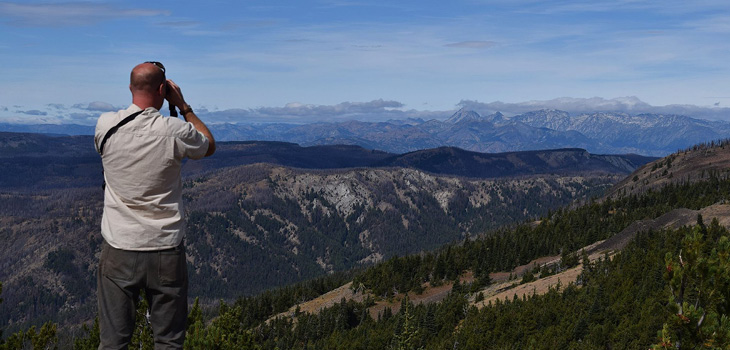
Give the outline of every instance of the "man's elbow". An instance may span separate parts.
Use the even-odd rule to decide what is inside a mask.
[[[208,149],[205,155],[205,157],[208,157],[214,154],[216,149],[215,142],[216,141],[210,140],[210,142],[208,146]]]

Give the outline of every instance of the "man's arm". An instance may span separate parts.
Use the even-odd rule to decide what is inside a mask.
[[[187,122],[193,124],[194,128],[200,132],[208,139],[209,143],[208,149],[205,155],[205,157],[211,156],[215,151],[216,149],[214,137],[207,127],[197,116],[189,105],[185,104],[183,108],[180,108],[181,114]]]
[[[171,80],[167,79],[167,86],[168,90],[165,98],[169,101],[168,102],[175,106],[180,110],[183,117],[186,121],[191,123],[195,129],[204,135],[208,139],[209,143],[208,149],[205,155],[207,157],[213,154],[216,149],[214,137],[207,127],[197,116],[189,105],[184,100],[180,87]]]

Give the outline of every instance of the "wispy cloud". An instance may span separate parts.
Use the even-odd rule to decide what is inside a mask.
[[[332,105],[311,105],[296,103],[289,103],[282,107],[266,107],[246,109],[239,108],[209,111],[204,108],[197,108],[196,112],[205,120],[212,123],[241,123],[245,124],[268,123],[278,123],[305,124],[323,122],[337,122],[354,121],[373,122],[421,120],[445,119],[452,115],[455,110],[427,110],[405,109],[403,104],[396,101],[374,100],[369,102],[344,102]]]
[[[46,105],[47,107],[52,109],[59,110],[63,109],[66,107],[62,104],[54,103],[50,103]]]
[[[35,116],[46,116],[48,113],[44,111],[36,110],[16,110],[16,113],[18,113]]]
[[[379,116],[392,116],[407,108],[451,109],[458,100],[518,101],[547,100],[559,96],[587,97],[636,95],[654,104],[702,103],[730,105],[730,98],[709,99],[705,96],[728,96],[727,64],[730,45],[725,38],[730,31],[730,3],[726,0],[667,1],[630,0],[569,0],[554,2],[535,0],[459,0],[451,2],[391,2],[352,0],[281,1],[275,4],[243,2],[184,3],[170,7],[146,1],[56,0],[0,0],[0,57],[6,79],[0,86],[0,93],[6,105],[35,103],[39,100],[65,103],[67,107],[79,100],[120,102],[122,94],[113,89],[125,87],[130,60],[158,59],[170,66],[170,76],[180,82],[192,101],[263,118],[307,118],[306,114],[348,118],[358,106],[336,105],[341,101],[395,100],[405,106],[376,111]],[[119,29],[118,23],[154,33],[154,40],[140,40],[136,33]],[[87,101],[74,112],[102,111],[112,107],[90,106]],[[61,111],[36,106],[10,109],[47,111],[51,117]],[[193,47],[199,53],[192,56],[179,53]],[[287,101],[303,101],[302,106],[284,106]],[[281,106],[258,110],[257,106]]]
[[[189,21],[173,21],[161,22],[157,23],[157,25],[162,27],[177,28],[193,28],[198,26],[202,23],[198,21],[191,21],[187,20]]]
[[[488,48],[493,47],[497,45],[497,43],[493,41],[464,41],[460,42],[452,43],[443,45],[447,47],[458,48],[468,48],[477,49]]]
[[[281,24],[281,20],[275,19],[251,19],[249,20],[241,20],[231,21],[224,23],[221,27],[222,30],[227,31],[232,31],[241,29],[256,28],[262,28],[273,27]]]
[[[404,106],[401,102],[378,99],[368,102],[344,102],[334,105],[314,105],[291,102],[282,107],[263,107],[252,109],[230,109],[206,113],[212,120],[223,122],[288,122],[301,123],[326,120],[370,119],[375,116],[380,120],[385,120],[393,118],[400,118],[404,116],[404,112],[399,109]]]
[[[726,14],[717,14],[698,20],[689,21],[684,23],[684,27],[692,30],[696,30],[705,33],[730,33],[730,15]]]
[[[301,115],[305,116],[320,115],[336,115],[378,113],[387,112],[393,109],[404,107],[402,103],[395,101],[387,101],[380,99],[368,102],[345,102],[335,105],[313,105],[297,103],[288,103],[284,108],[270,107],[266,107],[258,109],[259,113],[271,115]]]
[[[0,18],[6,18],[11,25],[26,27],[54,27],[77,26],[88,26],[107,20],[134,17],[146,16],[169,15],[169,11],[165,10],[121,8],[110,4],[75,2],[30,4],[14,2],[0,2]]]

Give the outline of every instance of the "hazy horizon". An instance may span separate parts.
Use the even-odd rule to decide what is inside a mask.
[[[307,124],[317,122],[338,122],[354,120],[380,122],[392,120],[420,119],[427,120],[444,120],[460,109],[473,110],[483,115],[501,113],[508,117],[542,109],[553,109],[567,112],[574,116],[598,112],[623,113],[634,115],[644,113],[687,116],[698,119],[730,122],[730,108],[683,105],[652,106],[635,97],[626,97],[607,100],[603,98],[569,98],[565,97],[542,101],[529,101],[514,103],[496,102],[484,103],[478,101],[462,100],[451,110],[438,111],[407,109],[397,101],[376,100],[368,102],[346,102],[335,105],[318,105],[290,104],[280,107],[262,107],[254,109],[235,108],[223,110],[196,109],[197,113],[212,124],[225,123],[241,124],[276,123]],[[34,108],[20,106],[0,107],[0,123],[21,124],[72,124],[93,126],[101,113],[127,108],[128,104],[115,106],[104,102],[94,102],[87,104],[78,104],[71,106],[52,104]],[[167,114],[167,104],[162,109],[163,114]]]

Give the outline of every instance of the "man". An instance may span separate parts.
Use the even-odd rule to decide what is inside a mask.
[[[99,265],[97,288],[101,345],[98,349],[126,349],[133,334],[137,299],[143,289],[150,306],[150,321],[155,340],[155,349],[181,349],[184,343],[187,315],[187,267],[183,242],[184,228],[181,169],[183,158],[199,159],[214,154],[215,140],[209,130],[184,100],[180,87],[166,78],[164,66],[158,62],[146,62],[135,66],[131,73],[129,86],[133,103],[127,109],[103,114],[99,117],[95,132],[95,145],[102,158],[105,184],[103,217],[101,223],[101,232],[104,239]],[[171,106],[179,108],[184,119],[163,117],[159,111],[166,99]],[[133,119],[119,125],[126,118],[135,114]]]

